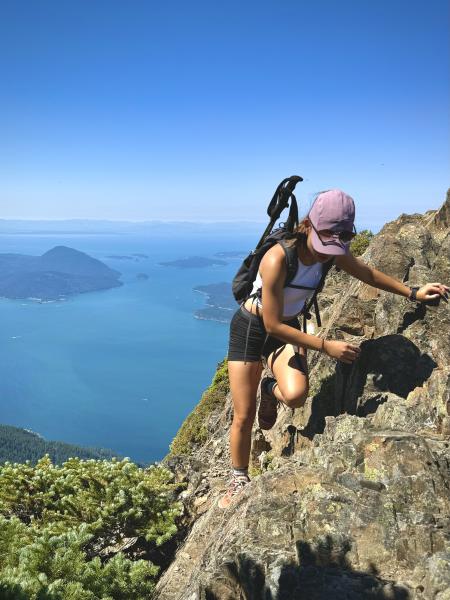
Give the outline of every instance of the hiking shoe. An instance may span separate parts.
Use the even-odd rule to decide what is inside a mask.
[[[261,396],[258,412],[258,422],[260,428],[266,430],[271,429],[277,420],[278,406],[279,403],[272,391],[269,391],[269,387],[277,380],[272,377],[264,377],[261,381],[261,389],[260,398]]]
[[[229,486],[226,493],[219,499],[218,504],[219,508],[227,508],[231,503],[247,484],[251,481],[249,477],[245,475],[239,475],[237,476],[232,476]]]

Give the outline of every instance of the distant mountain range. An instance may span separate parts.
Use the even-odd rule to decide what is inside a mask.
[[[66,246],[57,246],[40,256],[34,256],[19,254],[0,254],[0,296],[12,299],[20,299],[31,298],[43,300],[56,300],[71,295],[92,291],[107,289],[124,285],[119,279],[121,273],[109,267],[102,262],[82,252]]]
[[[97,234],[152,234],[152,236],[165,235],[173,235],[175,229],[180,233],[203,233],[236,231],[236,229],[258,232],[264,228],[266,222],[262,220],[260,222],[252,221],[207,222],[150,220],[146,221],[115,221],[95,219],[40,220],[18,220],[0,219],[0,234]]]

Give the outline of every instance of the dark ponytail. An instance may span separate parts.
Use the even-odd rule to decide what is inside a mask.
[[[293,230],[292,234],[288,240],[286,240],[286,244],[291,247],[295,246],[302,247],[306,248],[307,236],[306,225],[305,223],[306,217],[296,225]]]

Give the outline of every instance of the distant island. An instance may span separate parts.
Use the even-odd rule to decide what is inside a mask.
[[[54,464],[59,464],[71,457],[78,457],[82,459],[110,459],[114,456],[121,458],[121,456],[109,449],[97,448],[88,448],[56,441],[47,441],[41,435],[26,429],[5,425],[0,425],[0,464],[6,461],[13,462],[24,462],[29,459],[33,465],[48,452]]]
[[[228,264],[227,262],[222,260],[216,259],[212,259],[204,257],[193,256],[187,258],[170,261],[160,262],[159,264],[163,266],[175,267],[180,268],[203,268],[211,266],[223,266]]]
[[[107,258],[117,260],[133,260],[137,261],[139,258],[148,259],[148,255],[140,253],[134,253],[130,255],[109,255],[105,257]]]
[[[215,253],[215,256],[218,256],[224,258],[237,258],[244,259],[249,253],[249,251],[221,251],[223,252],[219,252]]]
[[[224,323],[230,323],[232,316],[237,307],[237,304],[232,293],[231,285],[228,281],[205,285],[199,285],[193,288],[194,291],[207,295],[206,303],[208,307],[196,310],[194,314],[195,318],[203,320],[212,320]]]
[[[109,255],[105,257],[109,259],[120,260],[135,260],[135,257],[131,255]]]
[[[83,252],[64,246],[57,246],[40,256],[34,256],[19,254],[0,254],[0,297],[12,299],[34,299],[42,301],[58,300],[65,297],[87,292],[108,289],[124,285],[119,279],[121,273],[108,267],[107,265]]]

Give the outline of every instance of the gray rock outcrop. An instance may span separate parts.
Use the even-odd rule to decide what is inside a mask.
[[[435,306],[416,305],[397,295],[375,289],[341,272],[332,272],[321,297],[323,336],[355,342],[362,348],[361,357],[351,366],[337,363],[325,355],[309,351],[311,394],[303,408],[282,410],[273,429],[262,432],[255,421],[252,440],[253,479],[227,511],[217,507],[217,499],[225,490],[230,472],[229,428],[233,414],[230,394],[223,408],[209,416],[209,439],[191,455],[166,459],[180,481],[187,481],[187,489],[181,493],[188,532],[175,557],[157,584],[155,598],[162,600],[282,600],[369,599],[450,600],[450,312],[448,303]],[[431,282],[450,283],[450,196],[439,210],[420,215],[403,215],[385,226],[374,238],[362,258],[367,263],[413,286]]]

